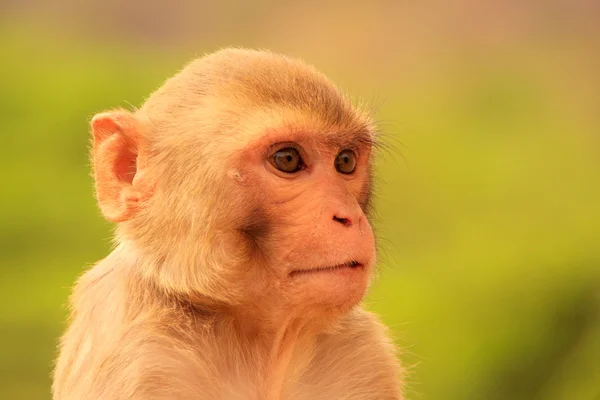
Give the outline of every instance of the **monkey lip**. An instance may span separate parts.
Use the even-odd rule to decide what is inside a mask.
[[[333,272],[345,269],[359,270],[364,268],[363,264],[357,261],[352,260],[350,261],[332,266],[320,267],[308,269],[300,269],[291,271],[289,275],[290,277],[294,277],[300,275],[312,274],[316,273],[327,272]]]

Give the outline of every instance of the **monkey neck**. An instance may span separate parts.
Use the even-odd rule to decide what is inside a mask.
[[[248,318],[252,314],[240,315],[234,312],[232,316],[236,332],[246,352],[263,354],[261,358],[265,364],[260,366],[261,374],[258,378],[258,383],[260,394],[259,398],[269,400],[277,400],[281,398],[286,378],[293,378],[295,374],[301,372],[302,366],[307,365],[311,358],[313,345],[319,330],[307,319],[291,314],[277,325],[265,324],[261,326],[260,319]]]
[[[295,323],[290,321],[287,325],[283,326],[275,336],[270,352],[268,370],[270,374],[265,377],[264,386],[266,398],[270,400],[276,400],[280,398],[283,390],[285,379],[291,363],[293,355],[299,344],[301,328],[301,324]]]
[[[259,312],[257,308],[241,307],[231,307],[222,310],[222,317],[226,318],[227,322],[223,332],[233,335],[233,346],[224,339],[219,329],[215,330],[215,340],[223,345],[224,358],[233,360],[234,365],[241,360],[260,360],[261,364],[253,365],[251,369],[258,372],[255,376],[259,399],[272,400],[279,400],[284,392],[286,381],[294,381],[298,380],[305,367],[310,363],[316,339],[319,334],[327,330],[331,325],[325,321],[311,318],[300,312],[292,312],[288,310],[280,311],[273,306],[269,313]]]

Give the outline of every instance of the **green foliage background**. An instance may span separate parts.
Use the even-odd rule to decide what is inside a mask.
[[[463,54],[454,63],[436,65],[437,70],[414,82],[390,80],[372,96],[370,75],[348,74],[345,65],[321,65],[334,79],[352,77],[343,83],[368,98],[385,93],[385,101],[375,100],[389,146],[378,159],[377,218],[381,262],[379,276],[366,303],[390,326],[409,369],[409,399],[600,400],[600,148],[597,68],[582,72],[581,66],[599,66],[598,57],[584,49],[570,56],[583,57],[579,62],[563,66],[567,52],[536,46],[489,54],[483,59]],[[87,156],[89,118],[96,112],[118,106],[136,106],[169,75],[181,67],[194,54],[135,49],[117,42],[107,45],[39,31],[30,26],[5,23],[0,30],[0,113],[2,124],[0,156],[0,399],[49,399],[50,376],[57,340],[65,325],[67,296],[76,276],[110,250],[111,227],[102,220],[94,201]]]

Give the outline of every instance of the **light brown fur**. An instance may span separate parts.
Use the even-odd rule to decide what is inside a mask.
[[[266,52],[227,49],[195,61],[155,92],[135,114],[120,110],[100,114],[92,120],[94,170],[98,201],[105,218],[118,223],[115,250],[80,278],[71,297],[72,319],[62,341],[52,389],[55,400],[202,399],[332,400],[401,399],[400,368],[385,329],[375,316],[360,308],[375,261],[373,234],[367,218],[369,209],[371,150],[375,135],[370,119],[354,107],[324,76],[302,62]],[[298,142],[310,165],[292,178],[264,162],[277,142]],[[332,161],[342,148],[356,149],[357,171],[347,176],[335,172]],[[341,267],[331,272],[315,272],[317,268],[344,264],[350,260],[359,262],[359,268]]]

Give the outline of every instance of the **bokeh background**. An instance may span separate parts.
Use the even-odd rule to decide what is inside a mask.
[[[409,372],[409,399],[441,400],[600,400],[600,2],[591,0],[473,1],[225,1],[164,2],[152,1],[0,0],[0,399],[49,399],[50,376],[58,338],[65,325],[67,296],[76,277],[110,250],[111,226],[103,221],[94,200],[87,155],[89,119],[106,108],[139,106],[148,94],[192,58],[228,45],[266,48],[304,58],[375,108],[389,145],[378,161],[377,229],[381,251],[379,277],[366,303],[390,326]]]

